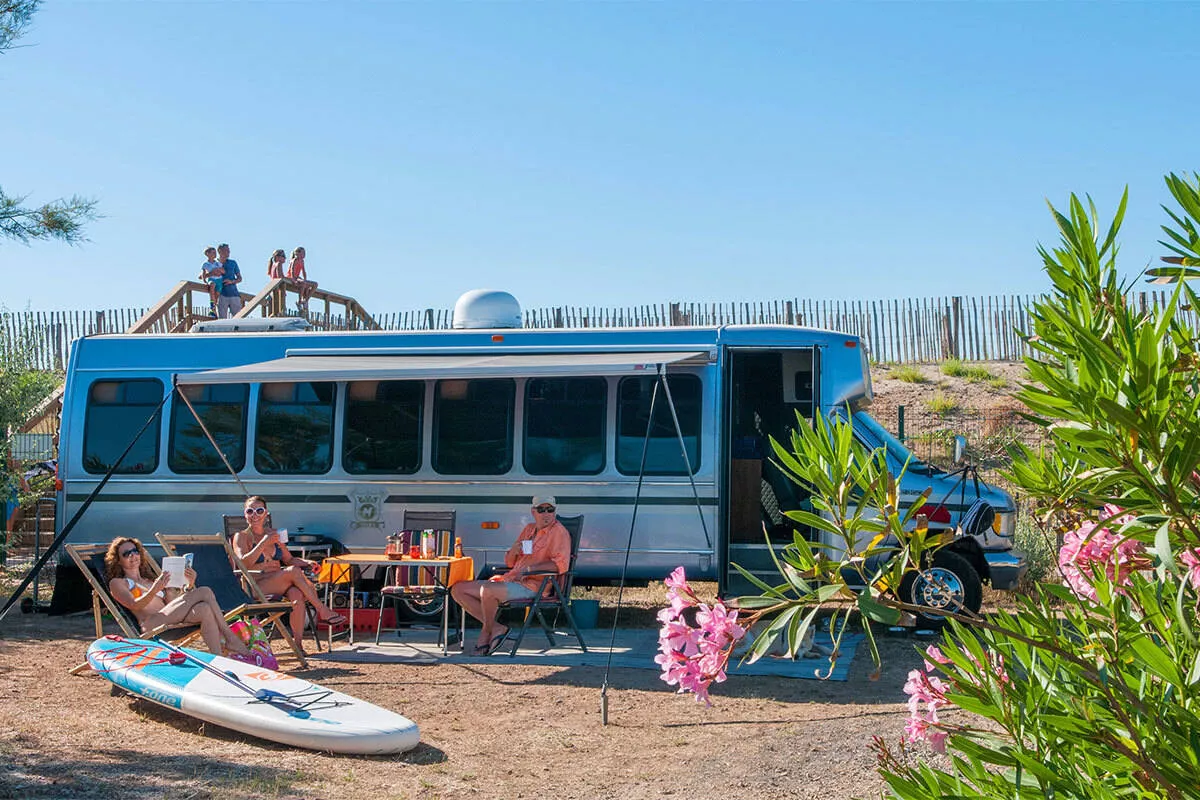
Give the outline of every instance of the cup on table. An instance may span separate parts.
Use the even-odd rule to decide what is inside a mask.
[[[521,541],[521,550],[524,555],[531,555],[533,552],[533,543],[532,539],[525,539]]]
[[[285,528],[277,529],[278,538],[281,545],[286,545],[288,541],[288,530]]]
[[[411,559],[420,559],[420,549],[418,545],[412,545],[409,550],[409,554],[408,554]]]

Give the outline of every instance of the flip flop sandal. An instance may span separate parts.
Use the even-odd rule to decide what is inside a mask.
[[[324,619],[319,619],[318,622],[325,624],[331,627],[336,627],[348,624],[347,618],[340,614],[335,614]]]
[[[485,655],[491,655],[496,652],[508,637],[510,631],[507,629],[502,633],[496,634],[489,643],[486,650]]]

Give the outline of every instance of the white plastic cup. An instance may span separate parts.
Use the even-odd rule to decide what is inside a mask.
[[[277,529],[278,538],[281,545],[286,545],[288,541],[288,530],[285,528]]]
[[[186,577],[185,572],[187,560],[184,556],[167,556],[162,559],[162,568],[169,576],[167,584],[168,588],[183,588],[186,583]]]
[[[521,547],[523,555],[531,555],[533,552],[533,543],[532,539],[524,539],[521,543]]]

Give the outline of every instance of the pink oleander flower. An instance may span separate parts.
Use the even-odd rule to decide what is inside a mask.
[[[661,652],[681,652],[686,658],[699,654],[701,633],[699,629],[693,628],[680,619],[674,619],[667,621],[660,629],[659,642]]]
[[[678,685],[678,692],[693,692],[698,702],[711,706],[708,693],[709,685],[726,681],[726,667],[735,643],[745,635],[745,630],[737,624],[737,610],[730,611],[719,601],[710,606],[700,601],[687,582],[683,567],[678,567],[665,581],[669,606],[659,611],[657,617],[661,625],[659,632],[659,653],[654,660],[662,669],[661,679],[671,685]],[[696,608],[694,626],[685,619],[684,610]]]
[[[1124,538],[1097,523],[1085,522],[1079,529],[1066,533],[1059,555],[1059,566],[1065,583],[1077,597],[1096,602],[1098,595],[1092,583],[1092,572],[1099,570],[1116,586],[1116,591],[1121,593],[1135,571],[1149,567],[1143,544],[1135,539]],[[1133,519],[1131,515],[1123,514],[1119,507],[1109,504],[1104,506],[1102,516],[1108,523],[1125,524]]]
[[[903,741],[910,743],[925,741],[929,743],[931,750],[937,753],[945,753],[948,733],[930,724],[930,722],[918,716],[913,716],[906,723]]]
[[[945,694],[954,688],[954,678],[948,681],[931,674],[936,668],[953,663],[934,644],[926,648],[923,669],[912,669],[902,690],[909,696],[907,703],[910,714],[902,741],[909,742],[927,742],[934,752],[944,753],[949,733],[940,726],[938,711],[951,704]],[[1002,654],[988,650],[987,661],[991,672],[1001,686],[1012,683],[1006,671]],[[977,684],[977,680],[972,676],[967,676],[971,682]],[[968,657],[978,666],[978,661],[972,656]]]
[[[944,753],[947,733],[938,727],[938,709],[946,705],[945,692],[947,685],[935,676],[931,676],[921,670],[911,670],[903,690],[911,696],[908,702],[910,713],[902,740],[909,743],[926,741],[935,752]],[[920,707],[923,702],[927,706],[924,714]]]
[[[1180,558],[1186,569],[1186,577],[1194,590],[1200,592],[1200,549],[1193,548],[1184,550],[1180,553]]]
[[[929,645],[926,649],[926,654],[928,657],[925,661],[925,668],[927,672],[931,671],[936,667],[931,663],[930,659],[940,665],[945,665],[950,663],[950,659],[945,656],[936,645]]]
[[[669,590],[680,591],[690,594],[691,590],[687,582],[684,567],[680,566],[675,569],[671,574],[664,579],[664,583]]]
[[[727,638],[734,641],[741,639],[745,633],[744,629],[736,623],[737,611],[728,611],[722,603],[718,601],[711,609],[704,604],[699,605],[700,610],[696,616],[697,623],[706,633],[711,638],[723,639]]]

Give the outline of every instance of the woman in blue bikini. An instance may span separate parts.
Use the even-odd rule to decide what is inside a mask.
[[[302,641],[305,618],[305,603],[310,604],[316,609],[319,621],[335,626],[345,624],[345,618],[327,607],[320,599],[315,588],[303,571],[318,566],[313,562],[293,555],[279,540],[278,531],[266,525],[268,513],[266,502],[261,496],[251,496],[245,501],[244,511],[247,527],[233,535],[233,547],[244,568],[254,574],[256,584],[265,594],[285,596],[293,605],[289,620],[296,643]]]

